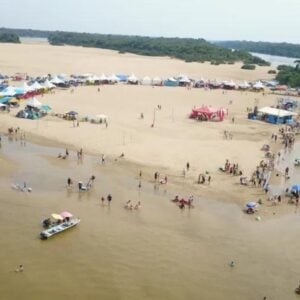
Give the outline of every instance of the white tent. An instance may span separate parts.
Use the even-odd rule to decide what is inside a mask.
[[[182,83],[189,83],[192,81],[185,75],[183,75],[179,77],[179,82]]]
[[[261,81],[256,82],[253,86],[253,88],[258,90],[263,89],[264,89],[264,86]]]
[[[250,88],[250,84],[246,81],[245,81],[237,86],[241,89],[246,89]]]
[[[297,116],[297,113],[289,111],[279,109],[271,107],[264,107],[260,109],[258,109],[258,112],[265,114],[266,114],[279,117],[296,116]]]
[[[47,89],[55,88],[56,86],[50,82],[49,81],[48,79],[44,82],[43,87]]]
[[[10,86],[8,86],[4,91],[0,92],[0,97],[9,96],[15,96],[17,93],[14,87]]]
[[[107,75],[106,77],[104,73],[100,76],[99,80],[102,81],[108,81]]]
[[[163,80],[159,77],[154,77],[152,81],[152,84],[155,85],[161,85]]]
[[[50,81],[50,82],[54,84],[61,84],[65,82],[56,76]]]
[[[22,88],[23,88],[25,93],[34,91],[34,87],[33,89],[32,86],[27,86],[29,85],[25,82],[24,81]]]
[[[150,77],[146,76],[141,80],[141,84],[144,85],[151,85],[152,83],[152,79]]]
[[[45,88],[36,81],[29,87],[35,91],[40,90]]]
[[[138,79],[133,73],[130,77],[129,75],[128,82],[131,83],[137,83],[138,81]]]
[[[116,83],[120,81],[120,79],[114,74],[112,74],[112,75],[108,77],[108,81],[114,83]]]
[[[36,108],[40,108],[42,105],[43,104],[39,102],[36,98],[33,98],[27,102],[27,106],[33,107]]]

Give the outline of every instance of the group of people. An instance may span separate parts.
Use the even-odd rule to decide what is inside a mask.
[[[64,155],[60,153],[59,152],[58,158],[67,159],[69,156],[69,152],[67,148],[65,150],[65,154]]]
[[[128,200],[124,206],[125,209],[132,210],[139,210],[141,207],[141,202],[139,201],[135,204],[133,204],[131,200]]]
[[[239,175],[242,176],[243,174],[241,170],[239,169],[239,165],[236,163],[230,163],[228,159],[226,159],[224,167],[220,167],[219,170],[223,172],[228,173],[231,175],[235,176]]]
[[[110,194],[108,194],[106,198],[107,201],[109,205],[110,205],[110,204],[112,200],[112,195]],[[105,201],[105,197],[103,196],[102,195],[101,200],[102,205],[104,205]]]
[[[201,174],[198,175],[198,179],[197,183],[200,184],[205,184],[207,182],[209,186],[211,181],[211,176],[207,171],[206,174],[199,173]]]
[[[194,200],[193,196],[191,195],[187,200],[183,198],[180,199],[178,195],[176,195],[174,199],[170,200],[173,202],[177,204],[177,205],[180,209],[184,209],[185,207],[190,208],[194,208],[193,202]]]
[[[168,180],[168,176],[167,178],[166,174],[164,178],[160,178],[160,173],[156,171],[154,174],[154,180],[155,182],[159,182],[161,184],[167,184]]]

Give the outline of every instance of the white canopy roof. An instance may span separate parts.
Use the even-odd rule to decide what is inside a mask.
[[[152,83],[161,83],[162,81],[163,80],[159,77],[154,77],[152,81],[154,82]]]
[[[23,88],[25,92],[25,93],[30,92],[34,90],[32,87],[33,86],[27,86],[29,85],[25,82],[24,81],[22,89]]]
[[[54,84],[60,84],[65,82],[56,76],[50,81],[50,82]]]
[[[16,92],[14,87],[10,86],[8,86],[4,91],[0,92],[0,96],[12,96],[16,95]]]
[[[27,102],[27,106],[29,106],[33,107],[38,108],[42,106],[42,102],[41,104],[36,98],[33,98]]]
[[[179,82],[184,83],[190,83],[191,82],[189,78],[188,77],[184,75],[185,76],[181,76],[179,80]]]
[[[6,107],[7,105],[0,103],[0,107]]]
[[[246,81],[242,82],[244,83],[239,84],[240,89],[241,88],[245,88],[245,89],[250,87],[250,84]]]
[[[44,82],[43,86],[46,88],[55,88],[55,85],[50,82],[49,81],[48,79]]]
[[[138,80],[138,79],[133,73],[130,77],[129,75],[128,81],[131,82],[137,82]]]
[[[105,76],[104,72],[100,77],[99,80],[101,81],[105,81],[109,79]]]
[[[112,74],[109,78],[108,76],[108,80],[112,82],[118,82],[121,80],[114,74]]]
[[[150,77],[146,76],[142,79],[142,84],[151,84],[152,83],[152,79]]]
[[[264,86],[261,81],[257,81],[259,82],[256,82],[253,86],[254,89],[264,89]]]
[[[44,87],[40,85],[36,80],[30,87],[34,90],[39,90],[44,88]]]
[[[271,115],[279,117],[296,116],[297,116],[297,113],[288,111],[275,108],[271,107],[263,107],[258,110],[258,112],[265,114]]]

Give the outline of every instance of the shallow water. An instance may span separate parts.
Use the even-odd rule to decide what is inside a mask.
[[[201,198],[195,200],[195,209],[180,211],[170,200],[175,194],[165,187],[154,190],[152,183],[142,181],[142,190],[138,191],[138,179],[128,175],[116,162],[109,162],[104,166],[100,165],[96,157],[85,156],[83,164],[78,164],[74,152],[67,161],[54,158],[62,149],[44,147],[29,143],[24,148],[18,140],[10,142],[4,138],[0,152],[18,164],[19,168],[11,177],[3,176],[0,165],[0,227],[2,231],[0,242],[0,299],[115,299],[261,299],[266,296],[270,299],[298,299],[293,291],[300,279],[299,241],[298,236],[300,215],[297,213],[277,219],[264,222],[254,222],[252,216],[245,216],[237,206]],[[83,220],[78,227],[46,241],[40,241],[38,237],[41,227],[40,221],[53,212],[59,212],[65,210],[70,211]],[[81,180],[85,182],[92,175],[96,176],[94,188],[89,193],[79,194],[76,189],[68,192],[65,187],[67,177],[72,177],[75,182]],[[10,183],[24,183],[33,188],[33,193],[23,193],[10,189]],[[129,198],[135,202],[142,200],[142,209],[138,211],[127,211],[122,207]],[[111,206],[100,204],[100,197],[112,193],[113,199]],[[23,263],[25,272],[15,273],[14,268]],[[228,262],[235,260],[236,266],[230,269]],[[182,196],[188,196],[187,191],[182,191]]]

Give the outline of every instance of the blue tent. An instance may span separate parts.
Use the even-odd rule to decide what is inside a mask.
[[[128,81],[128,77],[130,76],[122,74],[117,74],[119,75],[115,75],[118,77],[121,83],[122,82],[127,82]]]
[[[168,79],[166,80],[165,80],[163,84],[165,85],[163,86],[173,87],[177,87],[179,84],[180,83],[176,80],[172,79]]]
[[[8,104],[9,100],[13,98],[14,97],[4,97],[0,99],[0,103],[4,104]]]

